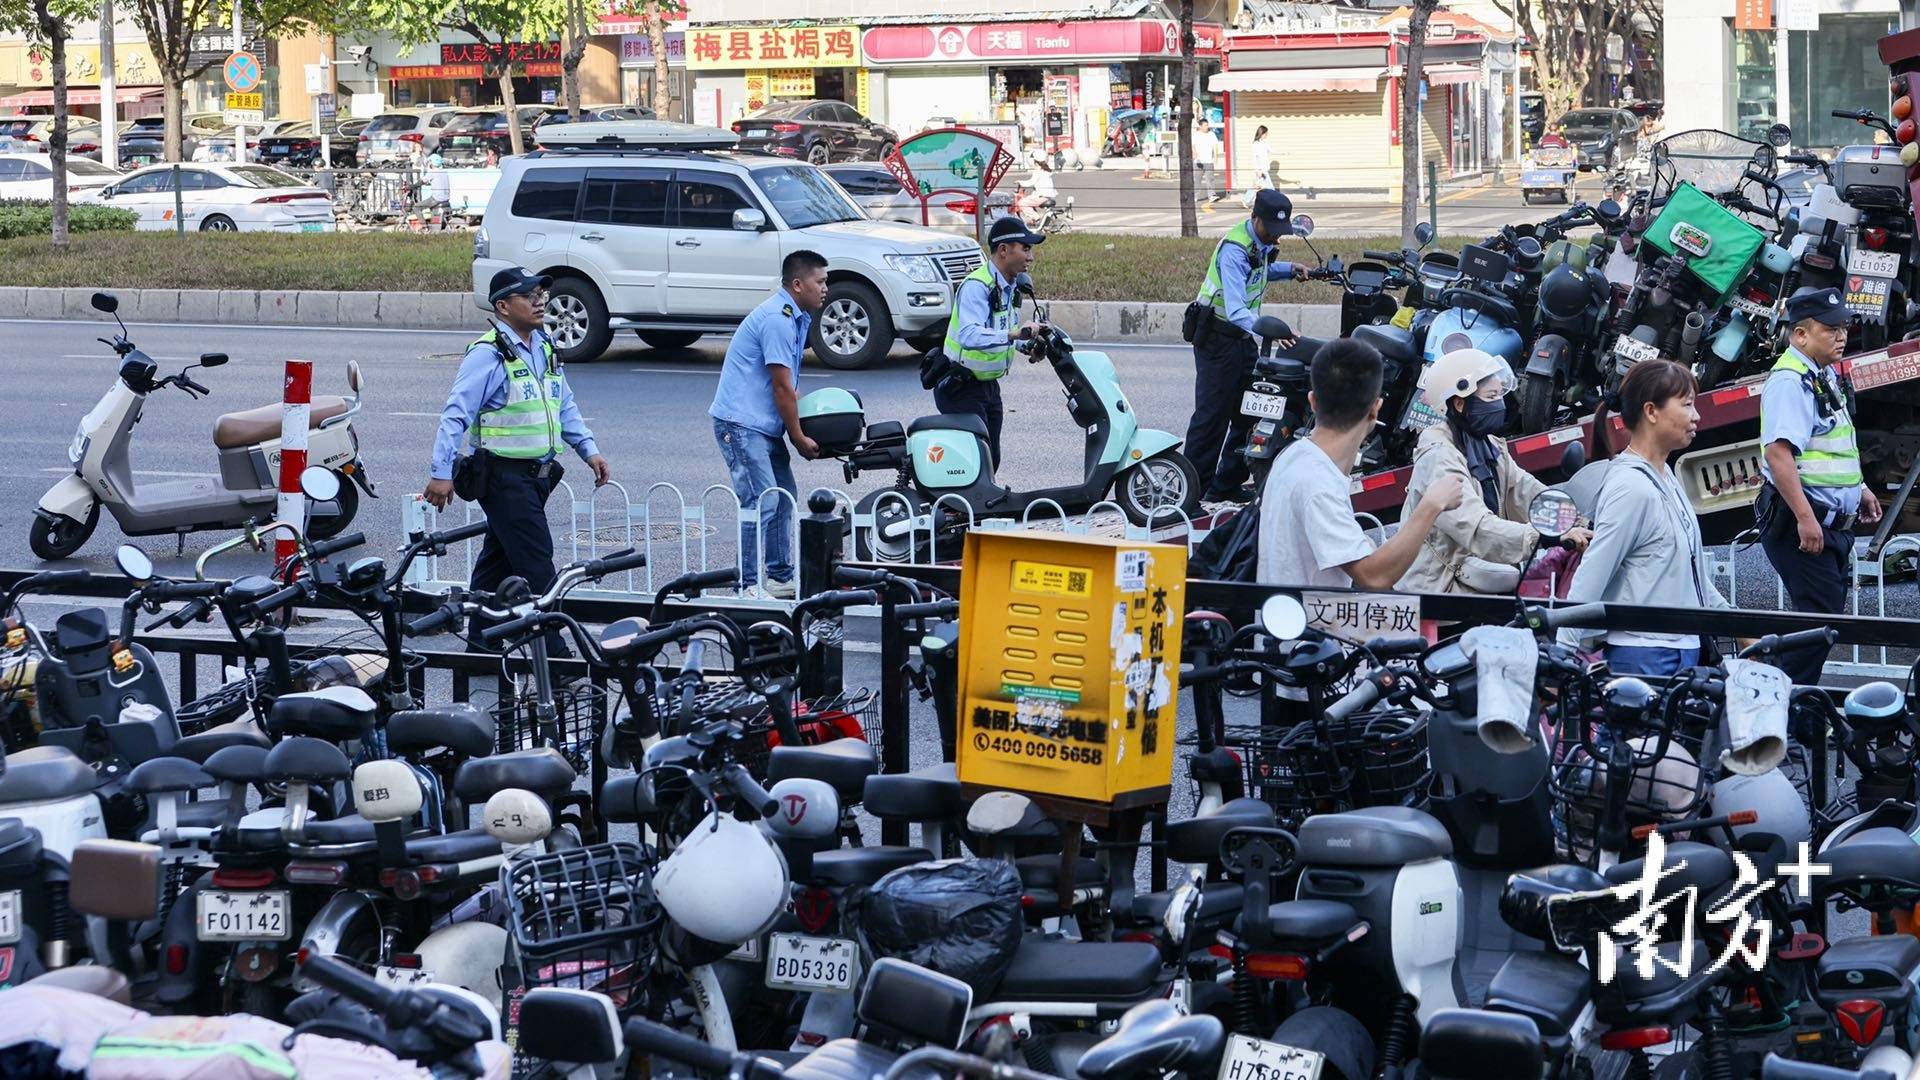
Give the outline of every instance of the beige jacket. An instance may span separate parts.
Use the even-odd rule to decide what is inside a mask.
[[[1504,564],[1517,564],[1533,554],[1540,537],[1527,521],[1530,502],[1546,486],[1518,466],[1499,439],[1494,442],[1501,447],[1498,475],[1502,504],[1499,515],[1488,510],[1479,483],[1471,476],[1462,450],[1456,445],[1444,423],[1424,429],[1417,444],[1401,520],[1406,521],[1426,490],[1439,477],[1449,472],[1459,474],[1464,484],[1460,506],[1441,515],[1397,588],[1403,591],[1445,593],[1469,592],[1458,580],[1459,568],[1469,555]]]

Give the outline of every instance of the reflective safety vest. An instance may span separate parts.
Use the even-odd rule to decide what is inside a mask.
[[[978,380],[1000,379],[1009,370],[1015,350],[1012,340],[1003,346],[980,349],[962,347],[959,336],[958,293],[956,289],[956,314],[950,322],[943,348],[947,357],[967,370]],[[999,295],[1000,306],[995,303],[996,295],[1008,292],[997,288],[991,265],[983,263],[963,279],[962,287],[968,282],[979,282],[988,290],[989,299],[988,330],[1011,330],[1012,298],[1007,295]]]
[[[1854,425],[1845,404],[1840,402],[1832,415],[1835,424],[1828,432],[1812,436],[1796,461],[1797,472],[1803,484],[1810,487],[1847,488],[1860,486],[1863,481]],[[1784,370],[1796,373],[1812,393],[1814,380],[1821,379],[1797,353],[1790,350],[1782,354],[1771,370],[1775,372]]]
[[[562,447],[560,412],[564,394],[564,377],[554,362],[551,345],[545,337],[535,334],[544,364],[544,375],[536,376],[530,364],[501,339],[497,327],[472,344],[495,348],[506,367],[507,379],[505,401],[499,408],[479,412],[474,427],[473,445],[503,457],[538,460],[558,455]]]
[[[1212,306],[1215,317],[1227,322],[1229,310],[1219,269],[1220,247],[1231,244],[1246,250],[1249,268],[1245,294],[1257,308],[1258,299],[1264,292],[1267,280],[1267,268],[1263,260],[1257,256],[1255,239],[1249,222],[1243,220],[1228,232],[1219,243],[1209,261],[1206,278],[1196,300]]]

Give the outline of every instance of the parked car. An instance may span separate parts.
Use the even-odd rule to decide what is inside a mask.
[[[1610,171],[1622,162],[1633,156],[1637,149],[1640,119],[1627,109],[1607,108],[1583,108],[1569,111],[1559,119],[1556,129],[1575,150],[1581,170]]]
[[[583,105],[579,121],[572,121],[567,110],[562,106],[556,111],[543,114],[535,119],[533,130],[536,136],[543,129],[572,122],[598,122],[628,120],[650,120],[656,116],[652,109],[638,105]]]
[[[462,110],[447,106],[426,106],[379,113],[359,134],[358,163],[363,167],[372,167],[411,159],[417,146],[424,156],[441,150],[441,138],[446,127]]]
[[[161,116],[134,119],[119,133],[116,145],[119,166],[125,170],[165,161],[164,120]],[[183,153],[190,158],[196,148],[197,140],[194,127],[189,124]],[[202,132],[201,135],[210,135],[214,132]]]
[[[317,166],[322,139],[311,121],[301,121],[292,123],[260,138],[253,156],[261,163],[309,168]],[[357,141],[354,135],[342,133],[332,136],[329,142],[329,163],[336,167],[351,167],[356,161]],[[358,121],[362,128],[367,121]]]
[[[451,167],[483,164],[488,148],[495,150],[502,159],[511,153],[511,141],[505,109],[464,111],[448,123],[442,135],[439,151],[444,162]],[[552,105],[518,106],[517,115],[524,146],[531,146],[534,129],[541,120],[557,111]]]
[[[974,241],[915,226],[871,220],[822,170],[804,163],[723,151],[671,148],[672,132],[715,134],[708,129],[657,122],[568,125],[569,150],[507,158],[475,238],[474,303],[484,308],[489,279],[502,268],[521,264],[553,278],[546,320],[564,362],[591,360],[608,348],[617,322],[657,348],[684,347],[706,333],[731,331],[777,284],[779,263],[789,252],[806,247],[826,257],[835,275],[823,310],[814,325],[810,342],[816,356],[830,367],[848,369],[874,366],[900,337],[922,349],[943,337],[952,309],[952,288],[983,259]],[[626,142],[603,146],[609,136]]]
[[[335,227],[332,199],[327,192],[281,170],[258,164],[188,164],[179,165],[180,186],[179,201],[186,228],[206,232],[234,231],[331,232]],[[135,211],[139,216],[137,229],[155,231],[175,229],[176,195],[171,164],[140,169],[107,186],[81,195],[81,200]]]
[[[909,192],[892,173],[879,163],[843,162],[820,167],[873,219],[954,230],[972,235],[975,229],[975,198],[962,195],[940,195],[931,200],[923,222],[920,201]],[[988,220],[1008,212],[1013,201],[1009,194],[995,193],[988,196]]]
[[[13,152],[30,152],[47,153],[47,144],[53,121],[52,114],[20,114],[0,117],[0,147]]]
[[[1545,133],[1545,98],[1542,92],[1533,91],[1520,93],[1520,114],[1522,131],[1529,145],[1537,145]]]
[[[898,140],[892,129],[875,123],[844,102],[829,100],[778,101],[732,125],[732,130],[740,136],[740,148],[799,158],[817,165],[835,161],[870,161],[883,159]]]
[[[51,199],[53,192],[53,173],[50,155],[27,153],[0,153],[0,199]],[[67,160],[67,185],[70,195],[93,190],[106,186],[122,175],[119,171],[86,158],[68,155]]]

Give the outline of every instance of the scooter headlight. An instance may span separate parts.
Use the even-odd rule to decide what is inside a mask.
[[[69,459],[71,464],[78,467],[83,459],[90,444],[90,439],[81,431],[77,431],[69,448]]]

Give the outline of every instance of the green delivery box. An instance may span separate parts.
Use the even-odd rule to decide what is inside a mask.
[[[1684,251],[1688,257],[1688,270],[1711,291],[1715,305],[1725,300],[1748,273],[1765,243],[1765,234],[1684,180],[1676,186],[1662,210],[1645,232],[1643,240],[1668,256]]]

